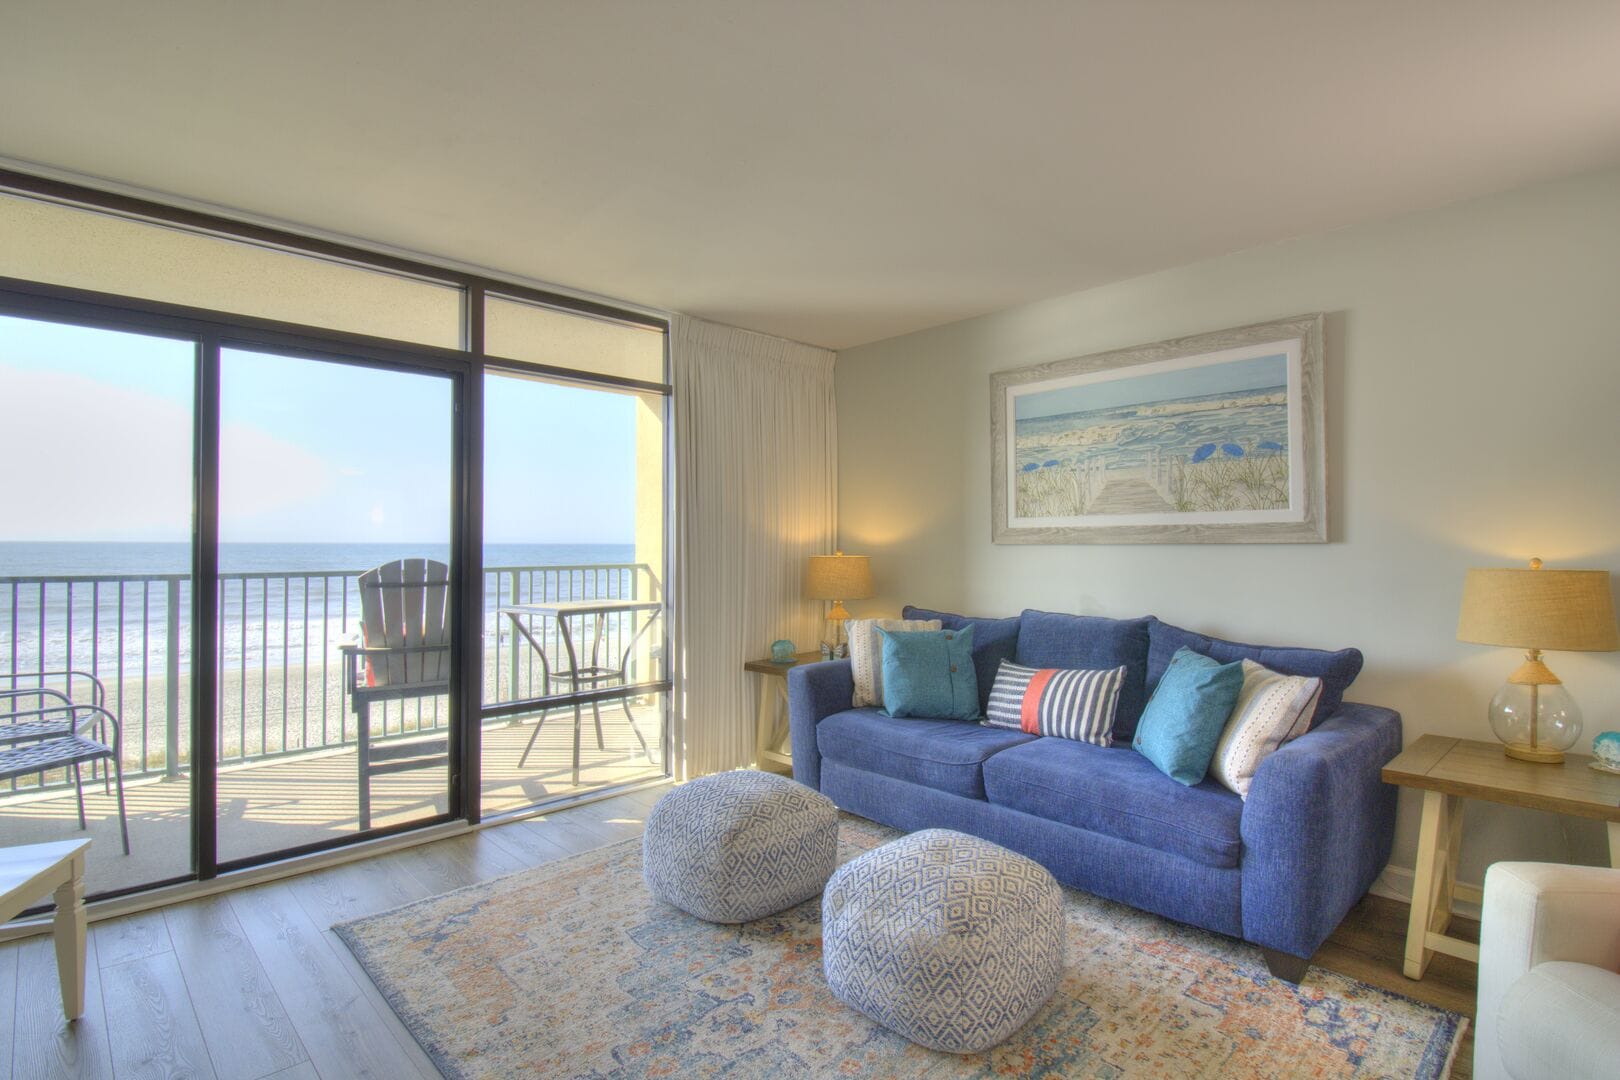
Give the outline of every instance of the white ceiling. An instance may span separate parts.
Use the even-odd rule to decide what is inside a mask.
[[[7,0],[0,10],[0,154],[830,347],[849,346],[1218,254],[1620,162],[1620,4],[1612,0],[622,0],[275,0]]]

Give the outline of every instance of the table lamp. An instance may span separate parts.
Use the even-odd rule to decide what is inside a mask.
[[[1620,631],[1617,626],[1607,570],[1548,570],[1539,558],[1530,560],[1529,568],[1469,569],[1466,575],[1457,635],[1459,641],[1526,649],[1526,659],[1490,701],[1489,721],[1507,756],[1531,762],[1558,763],[1581,734],[1581,712],[1559,679],[1542,660],[1542,651],[1620,651]]]
[[[843,622],[852,617],[843,604],[844,600],[869,598],[874,594],[868,556],[846,555],[838,550],[832,556],[820,555],[810,556],[805,577],[805,593],[808,598],[833,601],[826,617],[833,625],[833,649],[835,656],[840,654],[839,638]]]

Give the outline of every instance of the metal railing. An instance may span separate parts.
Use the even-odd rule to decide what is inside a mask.
[[[85,670],[105,682],[109,708],[123,719],[125,776],[178,775],[190,758],[190,640],[191,580],[187,574],[0,576],[0,662],[7,673],[53,670]],[[344,690],[339,645],[360,633],[359,570],[220,573],[217,592],[218,632],[211,660],[217,673],[214,707],[219,764],[226,765],[350,745],[356,739],[356,718]],[[485,567],[483,594],[483,701],[496,704],[533,698],[544,692],[544,666],[499,612],[503,605],[606,598],[660,599],[658,580],[645,562]],[[436,697],[375,704],[371,710],[372,738],[386,740],[447,727],[447,699]],[[603,656],[616,663],[634,632],[628,616],[609,616],[604,629]],[[556,627],[535,627],[553,671],[566,668]],[[10,791],[56,786],[66,778],[41,777],[10,781]],[[652,654],[636,662],[657,662]]]

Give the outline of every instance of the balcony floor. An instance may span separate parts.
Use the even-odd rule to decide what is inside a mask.
[[[73,791],[0,799],[0,842],[10,845],[92,836],[94,842],[89,857],[87,891],[94,894],[187,875],[190,846],[190,781],[182,777],[131,781],[125,787],[131,854],[122,855],[115,799],[87,777],[84,789],[88,832],[79,832]],[[339,748],[221,770],[218,787],[219,852],[222,862],[355,834],[359,826],[355,752]],[[589,709],[584,712],[579,783],[574,785],[571,770],[573,726],[571,712],[559,710],[548,718],[524,769],[517,765],[533,729],[533,720],[483,729],[483,813],[489,816],[596,788],[662,775],[663,759],[658,742],[663,710],[654,706],[635,707],[636,724],[653,747],[656,764],[649,764],[619,707],[602,710],[605,750],[598,750]],[[372,777],[372,825],[384,828],[446,811],[446,768],[434,767]]]

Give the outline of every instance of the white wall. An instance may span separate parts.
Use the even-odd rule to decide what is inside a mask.
[[[978,614],[1012,614],[1025,607],[1116,616],[1150,613],[1197,630],[1258,642],[1363,649],[1367,664],[1348,697],[1400,710],[1409,742],[1424,733],[1490,738],[1484,705],[1518,660],[1510,651],[1457,643],[1455,627],[1464,568],[1543,557],[1553,566],[1620,569],[1620,172],[1609,172],[1232,255],[850,350],[839,357],[840,526],[843,549],[872,555],[880,597],[859,607],[874,614],[911,602]],[[997,546],[989,538],[989,376],[993,371],[1314,311],[1325,311],[1330,541],[1327,545]],[[1470,802],[1460,878],[1477,883],[1487,862],[1509,857],[1603,863],[1607,854],[1600,825]],[[1620,654],[1552,654],[1548,658],[1585,710],[1587,733],[1620,728]],[[1394,863],[1412,865],[1418,799],[1403,796]]]

